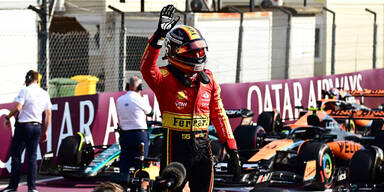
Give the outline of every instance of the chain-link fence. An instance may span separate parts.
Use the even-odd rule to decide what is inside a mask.
[[[50,33],[49,38],[49,57],[46,63],[48,69],[41,63],[39,67],[39,71],[43,77],[41,83],[42,87],[48,89],[52,97],[57,97],[87,94],[93,94],[97,92],[112,91],[120,91],[124,89],[126,76],[139,73],[140,60],[148,41],[148,37],[135,36],[126,34],[120,41],[120,35],[124,34],[124,31],[112,32],[105,31],[92,34],[85,32]],[[49,74],[47,79],[47,73]]]

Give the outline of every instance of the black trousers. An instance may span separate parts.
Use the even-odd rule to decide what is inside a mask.
[[[149,141],[148,134],[147,130],[133,130],[129,131],[120,131],[120,134],[119,141],[121,149],[120,158],[120,172],[123,173],[128,173],[130,168],[131,167],[135,167],[135,170],[140,169],[140,162],[136,158],[140,157],[141,153],[140,148],[140,143],[144,143],[144,157],[146,157],[148,153],[148,149]]]
[[[191,192],[209,192],[213,191],[213,163],[212,154],[210,146],[210,142],[207,133],[188,132],[174,131],[166,129],[164,134],[164,138],[162,147],[161,166],[161,172],[170,162],[178,162],[183,164],[186,169],[186,177],[181,188],[172,191],[181,192],[187,182],[189,182],[188,186],[189,185]]]
[[[37,175],[37,149],[40,137],[41,129],[41,125],[36,123],[32,124],[29,123],[25,124],[15,123],[15,131],[14,135],[12,139],[11,148],[11,158],[12,156],[11,165],[12,169],[11,170],[11,177],[9,185],[10,188],[17,189],[20,180],[21,170],[21,157],[22,153],[25,148],[27,149],[26,153],[28,158],[28,175],[27,179],[28,189],[35,189],[35,182]]]

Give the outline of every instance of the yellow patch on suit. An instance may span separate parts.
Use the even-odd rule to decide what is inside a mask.
[[[160,71],[164,78],[165,77],[169,75],[169,74],[168,70],[164,69],[160,69]]]
[[[186,100],[187,98],[186,94],[182,91],[178,91],[180,92],[177,92],[176,98],[180,100]]]
[[[182,134],[182,139],[187,139],[187,140],[191,138],[191,135],[189,134]]]

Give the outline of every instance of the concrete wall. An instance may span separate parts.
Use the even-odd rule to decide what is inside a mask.
[[[314,76],[314,48],[315,26],[315,17],[311,16],[306,17],[293,17],[291,23],[291,41],[290,50],[289,73],[289,78],[301,78],[310,77]]]
[[[281,79],[285,78],[285,65],[286,67],[285,58],[286,41],[287,33],[287,16],[283,13],[279,11],[274,11],[273,14],[273,22],[272,29],[273,27],[272,36],[272,58],[271,75],[271,79]]]
[[[301,51],[307,52],[312,45],[314,39],[310,39],[314,32],[309,29],[299,31],[292,29],[292,33],[296,31],[307,39],[291,37],[291,55],[290,62],[298,62],[303,66],[307,63],[306,74],[296,70],[290,72],[290,77],[307,77],[311,75],[327,75],[331,73],[332,14],[318,9],[324,6],[336,12],[336,65],[335,69],[336,73],[353,72],[372,68],[373,22],[373,15],[363,9],[368,8],[377,12],[378,35],[377,33],[377,68],[384,67],[383,60],[383,26],[383,1],[379,0],[308,0],[305,8],[300,0],[284,0],[282,6],[292,6],[300,11],[316,9],[316,27],[320,29],[319,34],[320,56],[312,61],[309,53],[305,55],[305,59],[296,57],[298,52],[292,52],[301,48],[299,44],[306,43],[301,49],[309,48]],[[270,70],[269,73],[250,77],[245,73],[255,74],[247,70],[242,76],[241,81],[276,79],[285,78],[285,67],[286,15],[275,9],[273,18],[273,22],[268,23],[273,27],[272,37],[266,32],[255,31],[260,27],[254,29],[244,29],[244,33],[264,36],[263,40],[259,37],[260,42],[266,40],[270,41],[270,47],[258,47],[258,50],[267,50],[261,54],[267,55],[270,48],[272,57],[264,61],[256,61],[258,67],[257,71]],[[215,71],[223,71],[223,82],[233,82],[237,58],[238,23],[235,18],[231,21],[226,20],[224,25],[221,20],[216,24],[197,20],[196,27],[206,27],[217,26],[207,30],[212,33],[206,35],[216,37],[222,33],[221,41],[228,45],[227,54],[223,54],[223,46],[215,47],[211,42],[209,54],[217,55],[219,59],[215,61],[215,56],[210,58],[208,67]],[[111,0],[93,6],[86,4],[75,9],[82,12],[84,18],[94,14],[101,16],[101,28],[119,29],[120,16],[115,13],[97,13],[93,11],[87,12],[85,8],[90,9],[94,7],[105,7],[110,4],[125,11],[139,12],[140,4],[139,0],[121,3],[117,0]],[[126,17],[126,26],[129,33],[149,35],[155,30],[158,13],[151,13],[143,19],[140,15]],[[242,66],[248,68],[257,67],[251,63],[261,58],[252,55],[252,50],[243,54]],[[159,11],[163,5],[171,2],[167,2],[146,0],[146,11]],[[249,0],[240,1],[223,0],[223,5],[249,5]],[[185,8],[185,1],[181,0],[172,2],[182,12]],[[246,40],[243,46],[243,50],[252,49],[252,41]],[[69,8],[68,3],[67,8],[68,14],[74,15],[75,7]],[[79,0],[75,0],[70,2],[80,4],[86,2]],[[211,64],[220,63],[222,58],[226,64],[231,62],[231,66],[224,64]],[[271,63],[266,68],[258,63]],[[260,1],[254,0],[257,6]],[[298,22],[294,18],[291,23]],[[267,45],[264,41],[261,46]],[[166,64],[163,60],[159,63]],[[219,29],[216,33],[214,28]]]
[[[69,1],[65,1],[65,9],[67,13],[80,12],[96,13],[98,12],[113,11],[107,7],[110,5],[124,12],[141,12],[141,0],[125,0],[125,2],[121,3],[120,0],[96,0],[92,1],[84,0],[71,0]],[[173,4],[178,10],[185,11],[185,0],[169,0],[165,1],[153,0],[145,0],[144,11],[149,12],[159,12],[165,5],[169,4]]]
[[[236,78],[238,48],[240,19],[240,14],[236,13],[200,13],[195,15],[195,21],[194,26],[200,30],[207,41],[209,47],[207,68],[211,69],[220,83],[228,83],[235,82]],[[265,81],[270,79],[271,45],[271,32],[272,14],[269,12],[255,12],[253,13],[245,13],[243,24],[244,33],[243,31],[241,66],[240,82]]]
[[[288,68],[288,78],[300,78],[313,76],[314,72],[314,47],[315,25],[315,16],[291,16],[290,26],[288,26],[288,15],[277,10],[274,10],[273,22],[272,51],[272,79],[282,79],[286,78],[287,61],[286,60],[286,50],[289,49]],[[287,28],[290,27],[290,42],[288,47],[287,45]]]
[[[206,39],[209,49],[207,53],[208,59],[207,68],[213,71],[215,77],[220,83],[231,82],[235,82],[236,68],[236,63],[239,33],[240,15],[235,13],[227,14],[217,14],[216,16],[211,14],[196,14],[196,21],[194,26],[199,29],[205,39]]]
[[[242,64],[241,71],[240,82],[250,82],[271,80],[271,76],[272,36],[272,17],[273,17],[271,12],[260,12],[250,13],[250,12],[245,14],[242,53]]]
[[[38,63],[38,43],[36,15],[34,11],[21,9],[15,10],[9,9],[7,10],[0,10],[0,18],[13,18],[11,19],[0,19],[0,51],[1,55],[0,60],[0,67],[1,71],[0,80],[0,103],[12,102],[24,84],[25,79],[25,75],[30,69],[37,70]]]
[[[383,62],[383,28],[384,26],[383,21],[384,1],[374,0],[356,0],[352,1],[340,0],[331,0],[326,2],[326,7],[336,13],[336,40],[335,63],[335,73],[355,72],[372,68],[373,24],[373,15],[364,10],[367,8],[377,13],[377,23],[378,27],[377,40],[377,59],[376,67],[380,68],[384,67]],[[315,75],[323,75],[331,73],[332,19],[332,14],[325,12],[317,17],[321,17],[324,22],[321,29],[325,31],[321,33],[325,36],[322,59],[315,64],[317,65],[323,65],[323,70],[319,70]]]

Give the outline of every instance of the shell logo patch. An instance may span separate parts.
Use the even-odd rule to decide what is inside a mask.
[[[160,69],[160,71],[163,76],[164,77],[168,76],[169,73],[168,70],[164,69]]]
[[[177,92],[176,98],[179,100],[186,100],[187,98],[186,94],[182,91],[178,91],[180,92]]]

